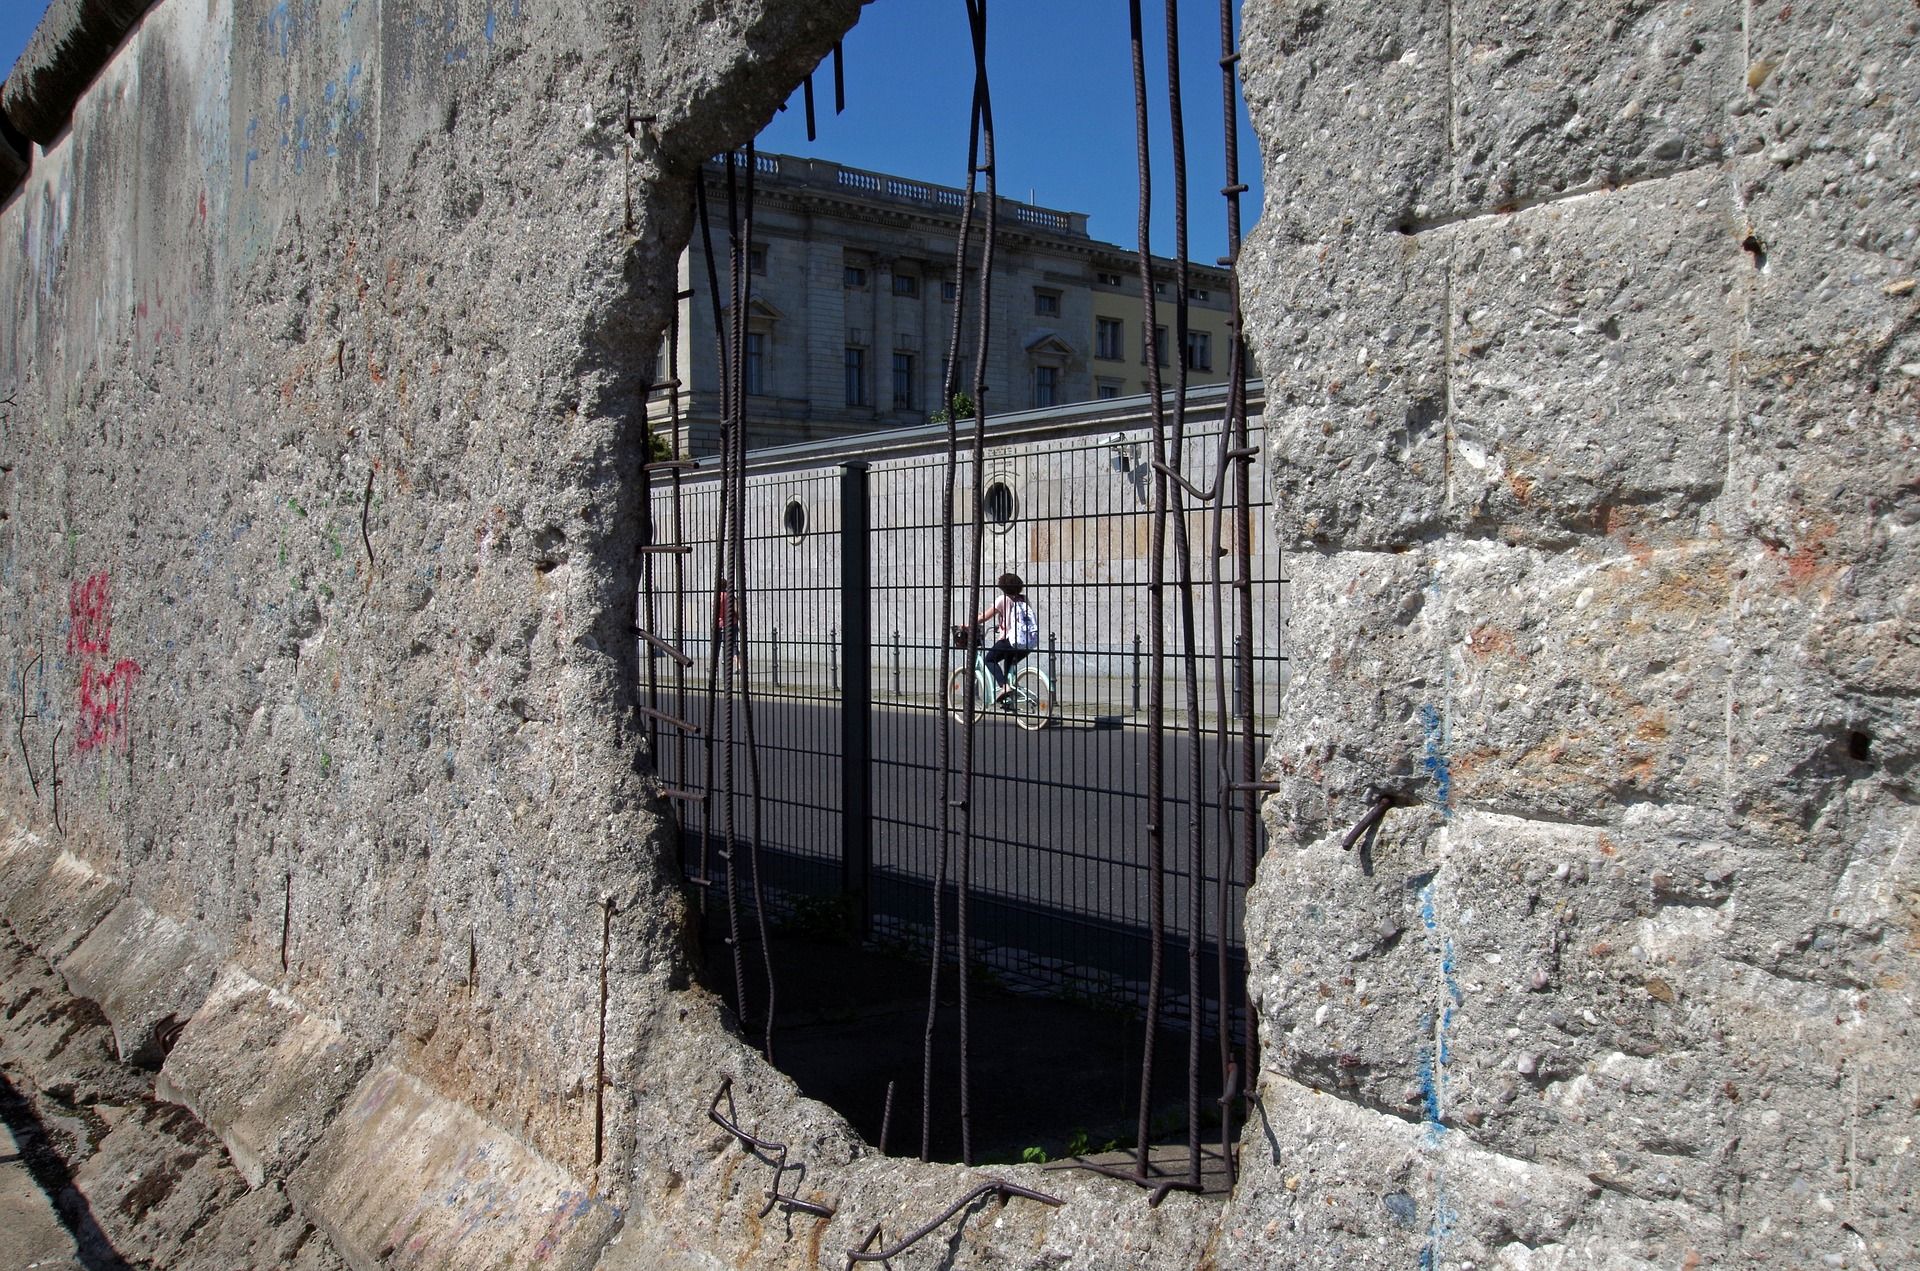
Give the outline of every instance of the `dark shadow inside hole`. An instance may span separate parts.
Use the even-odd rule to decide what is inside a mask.
[[[1017,992],[991,970],[976,963],[970,976],[969,1015],[973,1071],[970,1103],[975,1164],[1019,1163],[1038,1147],[1044,1159],[1131,1152],[1135,1140],[1144,1026],[1139,1014],[1033,990]],[[867,1142],[895,1156],[917,1157],[921,1141],[922,1070],[929,964],[904,952],[809,933],[783,921],[770,936],[778,970],[778,1013],[773,1041],[776,1064],[804,1094],[838,1110]],[[937,1161],[960,1161],[957,967],[950,959],[944,968],[934,1050],[930,1158]],[[1152,1116],[1154,1143],[1185,1142],[1186,1030],[1165,1026],[1157,1032]],[[732,1004],[731,961],[723,930],[710,921],[704,933],[702,982]],[[747,1037],[756,1041],[766,993],[755,942],[747,978]],[[1205,1080],[1203,1144],[1217,1150],[1219,1133],[1210,1074]],[[1184,988],[1184,964],[1170,956],[1168,965]],[[1210,1064],[1215,1040],[1203,1040],[1203,1063]],[[888,1082],[895,1084],[890,1118],[887,1107]]]
[[[1870,750],[1872,739],[1870,734],[1864,731],[1854,730],[1848,734],[1848,752],[1851,759],[1858,762],[1869,762],[1871,758]]]

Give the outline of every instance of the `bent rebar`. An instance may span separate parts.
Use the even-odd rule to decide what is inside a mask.
[[[1350,851],[1356,843],[1361,841],[1370,830],[1378,824],[1392,805],[1392,800],[1387,795],[1380,795],[1346,835],[1341,845],[1343,851]]]
[[[834,1207],[780,1192],[779,1183],[787,1170],[805,1168],[787,1163],[787,1145],[758,1137],[739,1125],[737,1109],[732,1098],[732,1076],[726,1076],[709,1105],[708,1118],[732,1135],[747,1150],[774,1167],[773,1186],[766,1191],[767,1202],[758,1216],[764,1218],[778,1203],[826,1218],[832,1218],[837,1211]],[[718,1108],[723,1100],[728,1104],[728,1114],[722,1115]]]
[[[870,1229],[860,1246],[847,1254],[847,1269],[860,1262],[885,1262],[900,1255],[985,1195],[997,1193],[1004,1200],[1016,1197],[1028,1199],[1057,1208],[1066,1204],[1065,1200],[1000,1179],[992,1179],[976,1187],[951,1204],[941,1215],[905,1236],[893,1245],[883,1249],[871,1249],[872,1244],[882,1236],[879,1222]]]

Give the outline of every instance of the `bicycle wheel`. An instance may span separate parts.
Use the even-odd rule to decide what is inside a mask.
[[[1013,706],[1015,721],[1021,729],[1037,731],[1047,726],[1054,716],[1055,702],[1053,687],[1043,672],[1036,667],[1030,667],[1017,672],[1012,681],[1015,692]]]
[[[966,698],[969,684],[975,677],[970,669],[962,667],[953,670],[947,683],[947,706],[956,721],[964,724],[966,720]],[[987,707],[987,702],[983,700],[976,700],[976,711],[984,711]]]

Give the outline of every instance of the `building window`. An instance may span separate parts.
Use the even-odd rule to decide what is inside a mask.
[[[1059,369],[1051,366],[1038,366],[1033,371],[1033,404],[1035,408],[1050,407],[1056,404],[1058,385]]]
[[[848,407],[869,405],[866,383],[865,349],[848,346],[845,350],[845,401]]]
[[[895,272],[891,283],[893,295],[907,297],[917,297],[919,293],[918,277],[912,274]]]
[[[914,369],[914,357],[912,353],[896,351],[893,355],[892,365],[893,377],[893,407],[900,409],[914,409],[916,405]]]
[[[941,297],[943,301],[952,302],[958,297],[958,285],[952,278],[941,280]]]
[[[1097,384],[1096,390],[1097,398],[1101,400],[1109,400],[1121,396],[1121,386],[1117,381],[1103,380]]]
[[[1152,328],[1153,333],[1154,359],[1157,366],[1164,367],[1169,366],[1168,329],[1163,325],[1157,325]],[[1142,323],[1143,340],[1142,365],[1147,361],[1147,324]]]
[[[1124,329],[1122,320],[1113,318],[1100,317],[1096,319],[1096,358],[1108,360],[1121,360],[1124,356]]]
[[[748,253],[749,269],[751,274],[764,276],[767,272],[767,249],[763,247],[750,248]]]
[[[864,289],[867,285],[867,270],[863,267],[851,265],[846,265],[843,272],[843,287],[850,289]]]
[[[1096,273],[1097,281],[1102,285],[1117,287],[1122,286],[1122,274],[1100,271]]]
[[[1166,294],[1166,282],[1155,282],[1153,288],[1154,294],[1159,297],[1164,297]]]
[[[1060,293],[1052,290],[1034,289],[1034,312],[1037,316],[1050,317],[1058,316],[1060,311]]]
[[[984,519],[990,527],[1003,531],[1012,525],[1017,509],[1016,499],[1012,489],[1003,480],[994,480],[983,493],[982,508]]]
[[[761,395],[767,392],[766,364],[767,338],[766,333],[749,331],[746,335],[746,392],[752,395]]]
[[[1205,301],[1210,300],[1210,294],[1208,290],[1203,288],[1195,288],[1189,287],[1187,294],[1190,300]]]
[[[1190,370],[1211,371],[1210,333],[1191,330],[1187,333],[1186,354],[1186,365]]]

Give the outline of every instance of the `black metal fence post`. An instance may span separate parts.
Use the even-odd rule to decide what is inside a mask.
[[[771,670],[773,686],[781,687],[780,632],[778,625],[771,628]]]
[[[861,937],[870,935],[871,796],[870,785],[872,730],[872,640],[869,463],[855,459],[841,464],[841,625],[844,634],[841,673],[844,677],[841,707],[842,732],[841,787],[842,889],[859,906]]]

